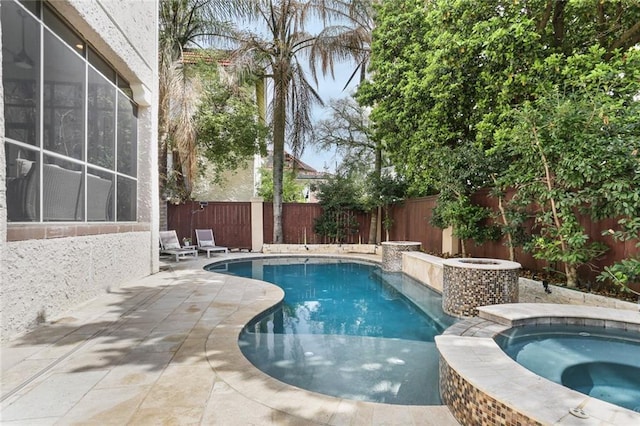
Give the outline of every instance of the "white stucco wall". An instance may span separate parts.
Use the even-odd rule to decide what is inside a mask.
[[[149,271],[141,268],[140,264],[148,264],[151,253],[147,232],[110,234],[70,238],[31,240],[7,243],[6,274],[7,279],[3,280],[0,292],[2,303],[2,335],[16,335],[28,330],[43,320],[54,321],[74,306],[107,291],[114,291],[124,283],[141,276],[148,275]]]
[[[58,0],[48,3],[53,7],[63,16],[131,83],[140,82],[147,83],[149,88],[156,89],[151,84],[157,71],[157,14],[158,6],[156,0],[95,0],[91,1],[83,0],[73,0],[67,1]]]
[[[6,165],[5,148],[4,143],[0,143],[0,292],[4,289],[8,276],[6,269],[6,243],[7,217],[6,192]],[[4,92],[2,84],[2,79],[3,71],[0,65],[0,134],[4,135],[5,131],[4,114]],[[3,326],[5,322],[4,319],[3,298],[0,293],[0,321]],[[2,49],[0,49],[0,64],[2,64],[2,58],[3,54]],[[1,41],[2,28],[0,24],[0,45],[2,44]],[[0,4],[0,15],[2,12],[2,8]],[[4,336],[4,332],[1,333],[0,338]]]
[[[115,233],[113,224],[106,233],[62,238],[28,239],[7,242],[7,230],[20,225],[7,224],[4,143],[0,149],[0,295],[1,341],[16,338],[42,320],[56,320],[73,307],[106,291],[115,291],[123,284],[158,271],[158,223],[159,219],[157,145],[157,54],[158,0],[100,0],[96,1],[76,0],[58,0],[48,3],[60,12],[132,85],[142,84],[146,96],[135,100],[139,103],[138,126],[138,222],[132,226],[124,223]],[[77,235],[95,234],[95,227],[88,233],[89,225],[70,224],[77,227]],[[35,227],[51,229],[57,224],[36,224]],[[0,131],[4,134],[3,114],[0,114]]]
[[[253,167],[253,160],[249,160],[237,166],[236,170],[226,171],[222,173],[222,183],[214,183],[215,171],[214,166],[207,160],[203,158],[204,169],[204,173],[195,180],[193,187],[192,196],[194,200],[209,201],[249,201],[254,195],[255,180],[254,179],[255,175]]]

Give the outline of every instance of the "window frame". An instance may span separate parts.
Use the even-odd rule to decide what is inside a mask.
[[[24,216],[18,220],[7,220],[8,240],[17,239],[27,239],[12,237],[11,229],[36,228],[43,228],[45,232],[43,238],[47,238],[47,227],[59,228],[63,225],[99,227],[101,232],[119,232],[121,224],[130,224],[135,228],[139,220],[138,202],[139,148],[139,107],[131,95],[131,89],[115,68],[71,25],[50,5],[43,1],[36,3],[37,16],[20,1],[13,0],[15,7],[34,21],[38,29],[39,47],[35,56],[39,58],[38,69],[36,73],[35,138],[35,145],[8,137],[3,137],[3,143],[16,149],[18,159],[20,149],[36,157],[38,184],[38,209],[37,220],[23,220],[28,218]],[[79,159],[45,148],[44,138],[45,126],[44,117],[47,107],[44,103],[45,90],[52,90],[49,82],[45,88],[45,37],[51,37],[80,58],[83,68],[82,116],[82,154]],[[78,193],[77,204],[82,203],[82,219],[59,221],[45,220],[43,203],[43,169],[46,162],[52,159],[74,164],[82,171],[82,190]],[[90,162],[89,153],[89,109],[90,83],[89,76],[92,71],[104,80],[104,84],[108,84],[113,94],[113,163],[110,168]],[[118,170],[118,148],[120,144],[118,135],[119,113],[119,103],[121,99],[132,104],[132,115],[121,119],[132,122],[133,138],[128,144],[133,144],[134,155],[132,167],[133,175]],[[108,208],[103,221],[90,218],[88,210],[89,196],[89,174],[92,170],[99,173],[93,176],[110,176],[112,184],[111,200],[107,200]],[[125,220],[118,220],[118,182],[124,178],[134,190],[135,199],[125,208],[132,212]],[[74,35],[66,40],[45,22],[45,16],[55,19],[67,35]],[[70,46],[68,40],[80,40],[83,45]],[[11,158],[8,154],[5,160],[5,171],[9,169]],[[105,69],[110,71],[109,75],[104,74]],[[24,196],[18,200],[24,202]],[[127,87],[122,87],[124,81]],[[97,59],[99,66],[95,64]]]

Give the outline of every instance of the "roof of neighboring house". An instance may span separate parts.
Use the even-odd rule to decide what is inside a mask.
[[[298,158],[287,152],[285,152],[285,161],[284,168],[287,170],[297,170],[297,179],[322,179],[327,178],[329,174],[325,172],[320,172],[315,169]],[[270,150],[266,159],[265,168],[272,169],[273,160],[272,151]]]
[[[318,171],[298,158],[287,152],[285,152],[285,166],[289,168],[293,168],[299,171],[303,172],[318,173]]]

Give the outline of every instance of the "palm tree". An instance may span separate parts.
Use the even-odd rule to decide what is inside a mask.
[[[356,65],[352,73],[344,86],[343,90],[347,88],[354,78],[358,77],[360,83],[365,80],[371,53],[372,34],[374,26],[374,15],[373,0],[355,0],[340,3],[338,10],[349,24],[341,27],[330,27],[324,30],[325,33],[335,32],[336,38],[326,38],[335,45],[327,47],[324,51],[340,51],[342,55],[351,56]],[[369,130],[355,123],[366,122],[369,127],[367,116],[357,105],[349,105],[348,101],[338,101],[332,105],[332,112],[334,120],[320,124],[320,137],[316,142],[322,147],[345,145],[346,150],[351,154],[360,151],[356,156],[363,158],[374,154],[374,166],[371,178],[376,182],[381,182],[382,154],[382,146],[369,137]],[[365,136],[368,143],[363,146],[364,150],[354,149],[354,144],[339,138],[330,141],[332,132],[338,127],[347,128],[354,126],[357,128],[356,134]],[[381,207],[372,207],[368,241],[371,245],[377,241],[377,223]],[[372,148],[369,143],[376,145]],[[365,146],[369,144],[370,150]]]
[[[309,67],[313,81],[317,85],[316,68],[318,64],[323,74],[332,73],[334,62],[353,58],[356,45],[351,26],[349,12],[352,2],[332,0],[297,1],[293,0],[248,0],[234,11],[239,27],[228,34],[224,39],[233,43],[232,65],[249,71],[271,82],[271,99],[270,106],[273,147],[273,178],[274,194],[273,205],[274,227],[273,242],[283,243],[282,216],[282,203],[285,139],[289,141],[294,155],[301,154],[306,141],[312,134],[311,109],[314,104],[324,104],[308,78],[305,64]],[[324,26],[317,35],[305,29],[319,23]],[[333,22],[341,25],[330,26]]]

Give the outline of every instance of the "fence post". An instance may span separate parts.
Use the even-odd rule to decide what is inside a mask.
[[[460,253],[460,242],[458,238],[453,235],[453,227],[449,227],[442,230],[442,253],[444,254],[448,253],[453,256]]]
[[[263,198],[259,197],[253,197],[251,200],[251,230],[252,252],[261,252],[264,242],[263,219]]]
[[[376,234],[376,238],[375,243],[379,245],[382,241],[382,218],[383,210],[381,206],[377,207],[378,210],[377,213]]]

